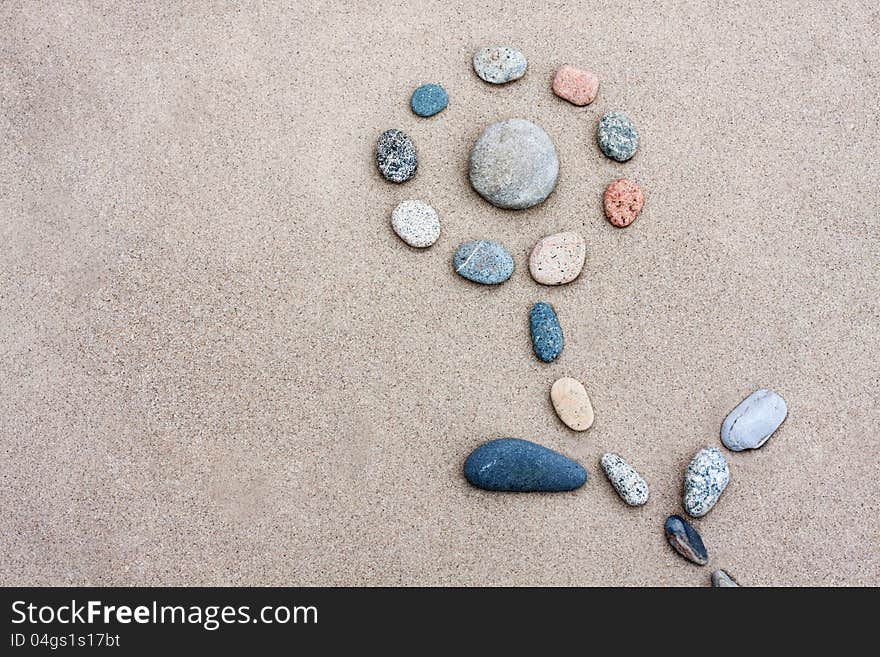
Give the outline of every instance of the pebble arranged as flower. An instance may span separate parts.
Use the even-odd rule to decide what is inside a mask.
[[[539,126],[530,121],[515,118],[492,123],[484,129],[471,150],[468,175],[474,191],[496,207],[513,210],[532,208],[544,202],[554,190],[559,176],[559,163],[553,139]],[[464,475],[471,484],[484,490],[508,492],[565,492],[580,488],[588,479],[585,469],[572,459],[530,441],[507,437],[490,440],[475,448],[464,462]],[[760,389],[739,404],[721,426],[722,444],[734,451],[759,449],[779,427],[788,412],[784,400],[774,391]],[[547,286],[569,285],[581,276],[587,255],[587,243],[577,231],[566,231],[540,238],[529,257],[529,272],[536,283]],[[731,470],[721,450],[709,446],[695,454],[684,476],[683,508],[693,518],[703,517],[715,506],[728,484]],[[453,270],[465,279],[484,285],[500,285],[514,275],[514,260],[503,245],[490,239],[474,239],[461,243],[453,255]],[[423,201],[405,200],[393,210],[391,221],[394,232],[409,246],[422,249],[433,246],[440,234],[440,218],[435,209]],[[396,128],[384,131],[376,144],[376,164],[381,175],[390,182],[404,183],[416,175],[417,151],[410,137]],[[576,379],[565,375],[554,382],[550,392],[552,404],[561,421],[572,431],[584,432],[594,424],[594,410],[585,386]],[[524,77],[528,64],[524,53],[510,46],[492,46],[479,49],[473,57],[474,71],[481,80],[499,87]],[[639,147],[639,134],[633,121],[622,111],[606,112],[597,123],[596,140],[600,152],[622,164],[634,157]],[[540,300],[529,309],[529,327],[535,356],[544,363],[555,363],[563,352],[563,331],[555,308]],[[602,199],[602,209],[611,226],[624,229],[632,224],[643,209],[645,198],[639,185],[626,177],[609,182]],[[626,505],[639,508],[649,501],[648,483],[619,454],[605,453],[599,463],[612,487]],[[577,107],[593,104],[600,88],[597,75],[566,63],[558,69],[551,84],[553,94]],[[669,515],[664,526],[668,542],[678,554],[699,565],[708,564],[708,553],[698,530],[678,514]],[[447,108],[448,94],[439,84],[429,83],[416,88],[410,100],[411,110],[420,117],[432,117]],[[711,578],[713,587],[739,586],[725,570],[715,570]]]

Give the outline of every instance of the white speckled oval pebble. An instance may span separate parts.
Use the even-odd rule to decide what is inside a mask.
[[[606,453],[601,457],[600,464],[607,478],[623,501],[630,506],[637,506],[644,505],[649,499],[649,490],[646,481],[627,463],[619,455],[612,453]]]
[[[590,428],[594,421],[594,412],[587,392],[583,385],[575,379],[570,377],[564,377],[557,380],[552,386],[550,395],[555,410],[561,421],[574,431],[584,431]]]
[[[545,285],[562,285],[573,281],[580,275],[585,261],[586,249],[585,240],[576,232],[562,232],[547,236],[540,240],[532,250],[529,260],[529,267],[531,275],[536,282]]]
[[[524,75],[527,67],[527,60],[522,52],[513,48],[505,46],[483,47],[475,53],[473,60],[473,67],[478,76],[484,81],[494,84],[502,84],[519,79]]]
[[[708,447],[699,451],[690,462],[685,473],[684,488],[684,506],[687,513],[693,517],[701,517],[705,515],[713,508],[728,484],[730,475],[727,462],[720,450],[714,447]]]
[[[411,246],[418,248],[424,248],[433,245],[440,236],[440,223],[438,213],[429,204],[416,200],[404,200],[393,210],[391,222],[395,233],[405,242]]]

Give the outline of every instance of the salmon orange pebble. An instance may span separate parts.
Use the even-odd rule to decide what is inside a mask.
[[[604,213],[611,224],[621,228],[628,226],[635,220],[642,209],[644,204],[644,195],[636,183],[627,179],[618,179],[608,185],[604,193],[603,202]]]

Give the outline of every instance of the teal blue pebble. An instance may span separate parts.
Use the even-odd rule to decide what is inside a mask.
[[[447,106],[448,100],[448,96],[445,90],[440,86],[436,84],[426,84],[417,88],[413,93],[411,99],[411,107],[413,112],[422,117],[430,117],[442,111]]]
[[[515,438],[500,438],[486,443],[475,449],[467,458],[464,465],[464,475],[472,485],[485,490],[511,492],[558,492],[574,490],[582,486],[587,478],[587,473],[581,465],[559,453],[532,442]]]
[[[554,361],[561,353],[563,346],[563,333],[557,317],[552,307],[544,302],[536,302],[530,312],[530,330],[534,351],[539,360],[546,363]]]

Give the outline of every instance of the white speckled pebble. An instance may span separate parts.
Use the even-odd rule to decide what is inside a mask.
[[[576,431],[584,431],[590,428],[594,421],[594,412],[588,395],[584,386],[574,378],[564,377],[557,380],[551,387],[551,400],[558,416],[568,427]]]
[[[562,232],[547,236],[540,240],[532,250],[529,261],[530,273],[535,281],[544,285],[562,285],[573,281],[580,275],[585,261],[586,249],[585,240],[576,232]]]
[[[417,200],[404,200],[393,210],[391,222],[395,233],[405,242],[411,246],[419,248],[429,247],[436,242],[440,234],[440,223],[438,213],[429,205]]]
[[[473,67],[478,76],[485,81],[494,84],[502,84],[519,79],[524,75],[527,67],[527,60],[521,51],[505,46],[483,47],[475,53],[473,60]]]
[[[690,462],[685,473],[684,486],[684,508],[691,517],[701,517],[708,513],[716,503],[725,489],[729,481],[729,468],[725,458],[719,449],[712,447],[708,447],[699,451]]]
[[[606,476],[618,494],[625,503],[631,506],[637,506],[644,505],[649,499],[649,490],[646,481],[627,463],[619,455],[612,453],[606,453],[601,457],[600,464]]]

